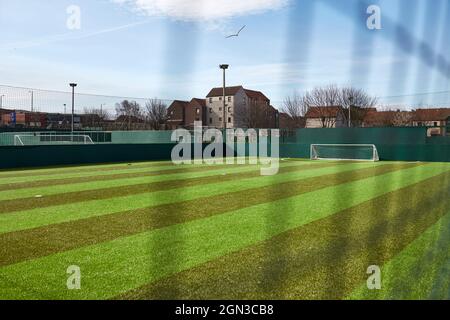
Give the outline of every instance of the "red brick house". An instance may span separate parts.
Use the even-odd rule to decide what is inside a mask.
[[[175,100],[172,103],[168,108],[168,118],[167,125],[169,130],[175,130],[175,129],[183,127],[185,122],[185,114],[186,108],[189,103],[188,101]]]
[[[185,108],[185,110],[184,127],[185,127],[190,129],[194,127],[194,122],[202,122],[202,126],[206,126],[206,101],[205,99],[193,98],[188,104]]]
[[[418,109],[414,111],[412,122],[412,126],[423,126],[430,127],[427,132],[427,136],[436,136],[447,135],[446,130],[447,122],[450,117],[450,108],[435,108],[433,109]]]
[[[194,98],[190,101],[184,101],[176,100],[169,106],[168,111],[168,130],[174,130],[178,128],[183,128],[192,129],[194,126],[194,122],[199,121],[205,125],[206,121],[206,100],[204,99]]]

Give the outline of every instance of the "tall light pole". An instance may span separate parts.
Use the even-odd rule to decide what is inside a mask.
[[[31,90],[29,92],[31,95],[31,112],[33,112],[34,106],[34,92],[35,91]]]
[[[71,128],[72,138],[73,140],[74,126],[74,93],[75,87],[78,85],[75,83],[70,83],[70,87],[72,88],[72,111],[71,124]]]
[[[348,119],[348,126],[350,129],[351,125],[351,109],[353,102],[353,98],[351,95],[349,98],[350,105],[349,103]]]
[[[226,70],[228,69],[229,65],[227,64],[222,64],[219,66],[223,71],[223,128],[226,129],[226,107],[226,101],[225,103],[226,95]]]

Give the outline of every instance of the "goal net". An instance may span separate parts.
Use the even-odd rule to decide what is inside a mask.
[[[63,145],[70,144],[94,144],[90,136],[88,135],[57,135],[47,134],[49,135],[41,134],[30,134],[26,135],[14,135],[14,145],[18,146],[37,145],[60,145],[65,144]]]
[[[377,149],[375,145],[371,144],[311,144],[311,152],[310,156],[311,160],[332,160],[375,161],[379,161],[379,157]]]

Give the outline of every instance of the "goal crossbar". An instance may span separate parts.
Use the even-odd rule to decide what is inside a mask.
[[[18,146],[35,145],[41,145],[64,144],[94,144],[94,143],[89,135],[79,135],[75,134],[65,135],[41,134],[37,135],[27,134],[20,134],[18,135],[14,135],[14,145]]]
[[[374,144],[311,144],[310,149],[310,160],[322,160],[345,161],[379,161],[379,157],[377,149]],[[347,149],[345,153],[349,152],[350,156],[346,157],[344,156],[340,157],[339,152],[334,156],[320,155],[319,149],[331,149],[331,155],[333,152],[333,148],[342,150]],[[360,149],[364,149],[368,157],[364,158],[363,157],[359,157],[361,152],[356,152],[353,154],[351,154],[351,149]]]

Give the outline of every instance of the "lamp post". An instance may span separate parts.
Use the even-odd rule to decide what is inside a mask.
[[[229,65],[227,64],[222,64],[218,67],[223,70],[223,125],[224,131],[226,128],[226,110],[225,112],[226,106],[226,101],[225,103],[226,95],[226,70],[228,69]]]
[[[31,95],[31,112],[33,112],[34,106],[34,92],[35,91],[31,90],[29,92]]]
[[[350,129],[351,125],[351,109],[353,102],[353,98],[351,95],[349,98],[350,105],[349,103],[348,119],[348,126]]]
[[[72,88],[72,111],[71,124],[71,128],[72,138],[73,140],[74,126],[74,93],[75,87],[78,85],[75,83],[70,83],[70,87]]]

